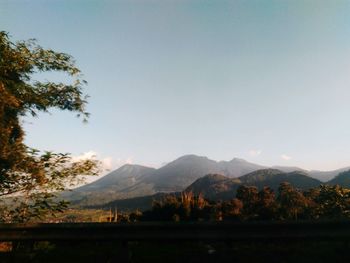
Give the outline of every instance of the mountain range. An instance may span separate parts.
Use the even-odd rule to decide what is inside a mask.
[[[229,177],[219,174],[209,174],[198,179],[185,189],[184,192],[191,192],[197,195],[201,195],[205,198],[212,201],[225,200],[233,199],[236,195],[237,190],[241,185],[250,186],[254,186],[261,190],[265,185],[271,188],[277,193],[279,187],[282,182],[288,182],[296,188],[302,190],[307,190],[319,186],[323,182],[309,176],[304,171],[283,172],[280,170],[270,168],[268,169],[261,169],[236,178]],[[111,207],[116,207],[121,210],[126,210],[131,211],[138,209],[142,211],[150,209],[154,200],[162,200],[166,194],[162,193],[157,193],[157,194],[146,196],[120,200],[116,200],[96,207],[110,210]],[[338,184],[344,187],[350,188],[350,171],[341,173],[333,179],[325,184],[334,185]],[[182,192],[175,192],[171,194],[179,196]]]
[[[241,185],[250,186],[254,186],[261,190],[265,185],[277,192],[281,183],[288,182],[298,189],[305,190],[318,186],[323,183],[316,179],[309,177],[305,172],[297,171],[287,173],[276,169],[261,169],[237,178],[230,178],[222,175],[214,174],[210,174],[198,179],[184,190],[187,192],[192,192],[196,195],[202,194],[206,198],[212,200],[225,200],[234,198],[237,190]]]
[[[260,187],[266,185],[276,189],[281,181],[289,181],[293,184],[297,182],[296,186],[302,188],[315,186],[331,178],[336,181],[336,176],[341,173],[350,169],[350,168],[343,168],[338,170],[326,172],[318,171],[309,171],[296,167],[290,167],[276,166],[271,168],[264,166],[248,162],[242,159],[235,158],[230,161],[221,161],[217,162],[206,157],[193,155],[185,155],[169,163],[158,169],[151,168],[139,165],[135,165],[127,164],[108,174],[96,181],[62,194],[63,197],[69,200],[74,204],[85,205],[95,205],[104,204],[116,200],[120,200],[152,195],[158,193],[181,192],[191,185],[197,180],[209,174],[216,175],[211,178],[209,177],[205,180],[221,179],[221,184],[216,183],[213,187],[222,188],[222,187],[233,190],[241,184],[251,184]],[[219,191],[223,196],[225,191]],[[342,179],[338,177],[338,182]]]

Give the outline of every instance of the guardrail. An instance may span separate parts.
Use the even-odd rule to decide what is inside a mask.
[[[187,240],[242,241],[247,240],[251,241],[258,240],[295,240],[299,239],[308,240],[350,240],[350,221],[342,221],[340,222],[298,222],[292,223],[278,222],[234,223],[228,223],[224,222],[216,223],[139,223],[130,224],[110,223],[66,223],[34,224],[0,224],[0,241],[62,241],[66,240],[105,241],[138,241]]]

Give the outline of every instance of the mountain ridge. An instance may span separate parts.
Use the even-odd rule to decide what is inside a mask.
[[[140,165],[132,164],[125,165],[109,173],[103,177],[91,183],[75,189],[69,193],[65,193],[63,196],[68,199],[77,203],[99,203],[112,201],[118,199],[124,199],[150,195],[162,192],[179,192],[184,190],[198,179],[208,174],[220,174],[230,178],[238,178],[245,175],[245,176],[256,171],[267,169],[273,170],[274,167],[282,173],[292,173],[294,168],[298,168],[298,176],[312,176],[308,171],[297,167],[291,167],[275,166],[271,168],[262,165],[251,163],[243,159],[238,158],[234,158],[229,161],[216,161],[212,160],[207,157],[192,154],[182,156],[172,161],[157,169]]]
[[[210,174],[198,179],[186,188],[185,192],[192,192],[196,195],[202,194],[206,198],[213,200],[228,199],[234,198],[237,189],[242,185],[249,186],[254,186],[261,190],[264,186],[268,186],[276,192],[281,183],[286,182],[290,183],[295,187],[304,190],[319,186],[323,183],[316,179],[309,177],[305,172],[297,171],[286,173],[279,170],[269,168],[271,169],[266,169],[258,170],[248,174],[233,179],[225,176],[216,174],[214,175]]]

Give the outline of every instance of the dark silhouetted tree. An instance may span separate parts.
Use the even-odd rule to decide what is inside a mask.
[[[241,213],[243,206],[243,205],[242,201],[237,198],[234,198],[234,199],[222,203],[221,206],[222,213],[223,217],[223,220],[235,220],[235,221],[240,219]]]
[[[258,194],[258,199],[256,207],[259,219],[266,220],[276,219],[277,215],[278,204],[277,204],[274,192],[270,187],[264,187]]]
[[[305,210],[306,209],[308,204],[307,200],[304,196],[303,193],[293,187],[290,183],[285,182],[280,184],[280,186],[278,190],[279,194],[278,197],[278,201],[280,206],[279,210],[280,210],[279,214],[282,218],[280,219],[296,220],[298,219],[300,215],[302,215]]]
[[[333,186],[323,185],[320,186],[319,195],[315,198],[318,205],[317,210],[319,217],[324,218],[350,218],[350,190],[343,188],[338,185]]]
[[[238,198],[243,204],[242,215],[244,219],[254,219],[258,216],[257,213],[257,206],[259,199],[258,191],[257,187],[253,186],[241,186],[237,189],[236,198]]]

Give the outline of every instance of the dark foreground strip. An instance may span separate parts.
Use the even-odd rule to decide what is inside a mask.
[[[0,241],[40,241],[82,240],[89,241],[109,240],[122,241],[132,241],[143,240],[156,241],[167,240],[171,241],[186,240],[214,240],[218,241],[271,240],[279,240],[283,241],[292,240],[350,240],[350,221],[343,222],[320,222],[272,223],[140,223],[128,224],[106,223],[68,223],[46,224],[0,224]]]

